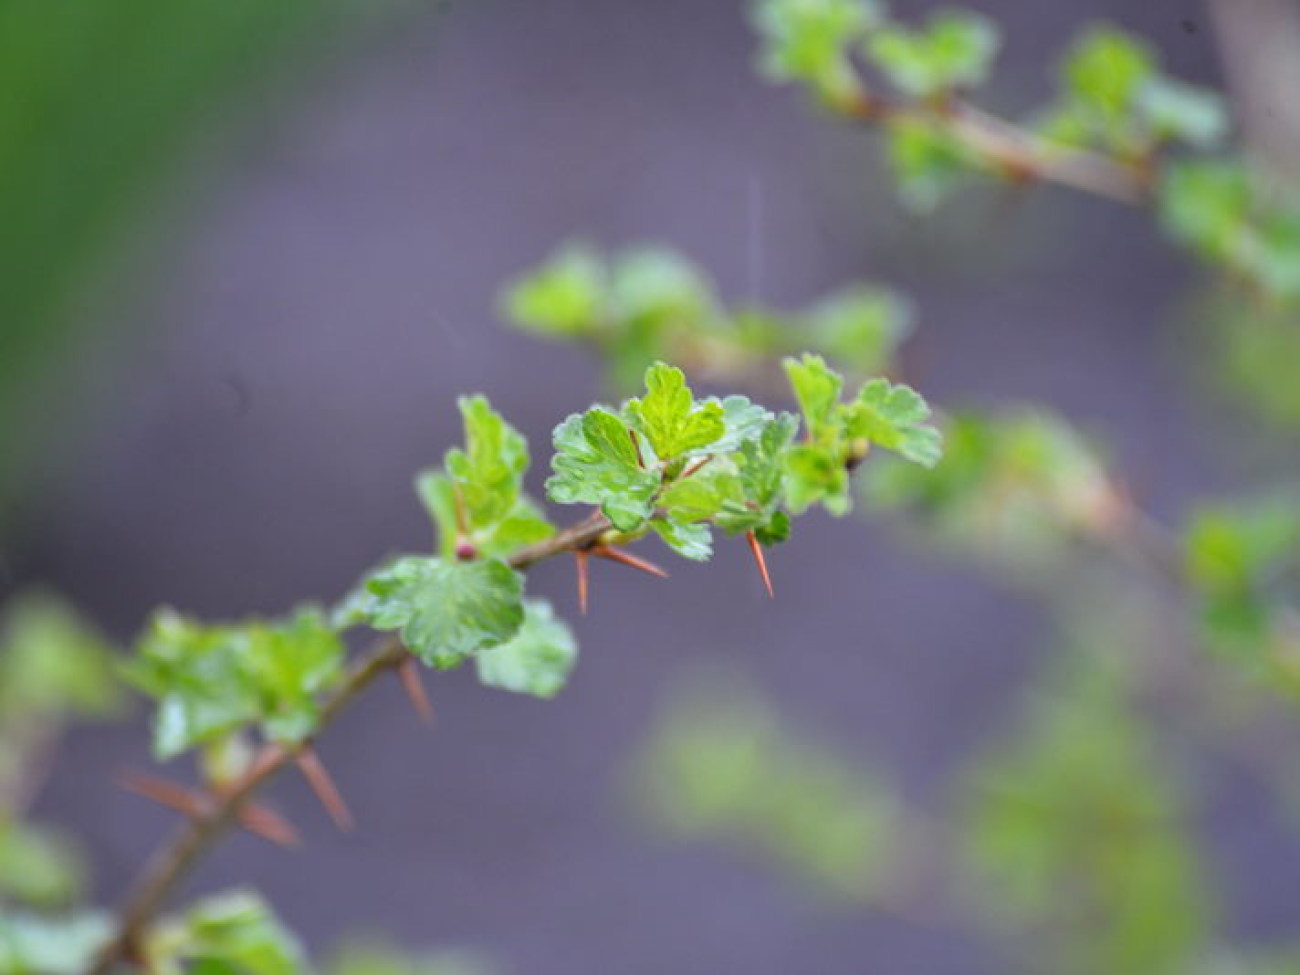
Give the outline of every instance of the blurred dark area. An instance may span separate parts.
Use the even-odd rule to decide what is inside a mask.
[[[1179,307],[1194,274],[1142,214],[1055,190],[980,190],[928,220],[903,214],[881,172],[871,135],[817,117],[797,94],[760,81],[743,6],[733,0],[469,0],[287,21],[271,39],[250,15],[220,41],[249,51],[249,72],[229,53],[202,83],[230,89],[103,123],[106,136],[48,145],[27,176],[0,163],[3,200],[75,211],[84,173],[123,162],[168,119],[168,135],[113,195],[113,246],[96,249],[73,218],[47,230],[86,238],[41,295],[59,295],[61,337],[41,346],[39,296],[1,295],[3,422],[13,429],[0,524],[0,590],[38,582],[63,591],[124,642],[160,602],[209,618],[277,611],[303,598],[335,599],[378,557],[429,543],[410,479],[460,436],[455,396],[481,391],[538,446],[560,418],[606,393],[588,355],[505,330],[493,311],[499,286],[569,236],[612,245],[647,239],[679,248],[715,275],[725,296],[794,306],[855,280],[885,281],[917,299],[921,327],[908,352],[910,378],[940,405],[1044,401],[1106,440],[1147,507],[1165,515],[1250,473],[1191,380]],[[551,704],[490,692],[457,673],[430,682],[438,728],[422,730],[392,684],[364,699],[320,744],[362,827],[338,836],[300,782],[277,785],[273,798],[307,833],[306,849],[283,854],[248,836],[231,839],[198,874],[196,890],[246,882],[262,890],[314,948],[352,927],[387,932],[408,943],[485,945],[520,975],[583,973],[995,972],[985,947],[924,925],[811,903],[775,874],[718,849],[673,845],[638,828],[625,796],[626,761],[651,726],[663,690],[683,666],[703,662],[740,666],[803,725],[891,770],[919,802],[942,798],[949,774],[1007,722],[1007,706],[1051,650],[1043,608],[1008,581],[909,544],[878,524],[815,517],[772,557],[778,600],[768,601],[740,543],[725,545],[707,568],[678,563],[666,584],[597,565],[591,614],[576,624],[584,655],[572,685]],[[1081,24],[1107,18],[1148,37],[1179,76],[1218,82],[1212,27],[1199,0],[980,1],[1005,26],[1006,50],[986,104],[1015,115],[1047,89],[1051,63]],[[111,904],[174,818],[114,786],[119,770],[148,764],[144,721],[72,734],[38,810],[83,835],[97,869],[97,899]],[[1236,930],[1266,940],[1287,933],[1300,892],[1299,851],[1240,781],[1209,813]],[[98,67],[70,74],[61,97],[109,112],[156,23],[142,16]],[[37,244],[0,213],[4,281],[27,283]],[[576,617],[569,564],[542,565],[530,583]],[[199,87],[202,61],[185,59],[145,82]],[[40,142],[41,111],[32,105],[28,139]]]

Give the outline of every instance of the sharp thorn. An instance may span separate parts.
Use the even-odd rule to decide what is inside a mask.
[[[411,704],[422,722],[430,726],[436,722],[433,708],[427,695],[418,663],[414,657],[408,656],[399,664],[397,671],[400,682]]]
[[[354,827],[354,821],[338,789],[314,750],[310,747],[306,747],[297,754],[295,761],[311,788],[338,828],[343,831],[351,831]]]
[[[294,847],[299,844],[299,836],[292,824],[278,813],[262,804],[248,804],[239,809],[238,818],[240,826],[247,831],[279,846],[286,848]]]
[[[668,578],[668,573],[659,566],[632,554],[622,549],[604,545],[598,545],[591,550],[592,554],[630,567],[659,578]]]
[[[753,531],[748,531],[745,536],[752,555],[757,565],[765,587],[770,598],[775,598],[773,586],[762,547]]]
[[[124,789],[191,818],[203,815],[206,805],[205,798],[200,794],[168,781],[145,773],[126,771],[119,778],[119,783]]]
[[[589,553],[582,549],[576,549],[574,553],[576,563],[578,598],[580,613],[585,616],[588,610],[589,600]]]
[[[645,469],[645,463],[639,439],[635,430],[628,429],[628,434],[634,448],[638,465],[641,469]]]
[[[685,479],[691,477],[701,469],[713,459],[715,455],[710,454],[696,460],[684,470],[679,479]]]

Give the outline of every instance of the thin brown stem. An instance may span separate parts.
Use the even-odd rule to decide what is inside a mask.
[[[887,100],[865,95],[836,106],[836,110],[852,119],[871,124],[910,120],[936,125],[990,169],[1019,182],[1039,180],[1068,187],[1126,204],[1139,205],[1151,199],[1152,175],[1148,167],[1086,150],[1061,146],[965,102],[953,100],[939,108],[926,104]]]

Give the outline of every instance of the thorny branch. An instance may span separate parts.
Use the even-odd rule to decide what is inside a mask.
[[[143,934],[180,883],[221,836],[239,822],[240,814],[258,791],[285,769],[311,753],[311,741],[289,746],[273,743],[264,745],[245,774],[216,796],[153,854],[138,877],[121,910],[113,934],[90,970],[91,975],[107,975],[119,964],[137,965],[141,960],[140,943]],[[359,657],[342,684],[322,704],[320,726],[323,730],[380,675],[400,668],[411,656],[398,637],[391,636],[381,639]],[[520,549],[505,561],[514,569],[523,571],[546,559],[567,552],[583,551],[595,545],[612,526],[603,515],[596,513],[538,543]]]

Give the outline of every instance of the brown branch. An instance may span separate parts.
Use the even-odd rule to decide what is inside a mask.
[[[90,969],[91,975],[107,975],[119,964],[139,964],[141,937],[177,887],[221,836],[238,823],[241,812],[257,792],[288,766],[296,764],[311,748],[310,740],[292,746],[270,743],[263,746],[248,771],[218,796],[212,806],[189,819],[172,838],[155,851],[134,884],[120,912],[114,933]],[[377,641],[353,666],[344,681],[322,704],[319,730],[323,730],[379,676],[400,667],[410,654],[397,636],[388,636]],[[598,541],[612,526],[603,515],[596,513],[544,540],[516,551],[506,562],[521,572],[552,556],[589,547]]]
[[[952,100],[939,105],[888,100],[866,93],[834,105],[832,109],[853,120],[874,124],[911,120],[932,124],[942,129],[991,170],[1018,181],[1036,180],[1050,182],[1130,205],[1142,205],[1150,200],[1153,182],[1151,169],[1142,163],[1123,161],[1100,153],[1057,144],[965,102]]]

